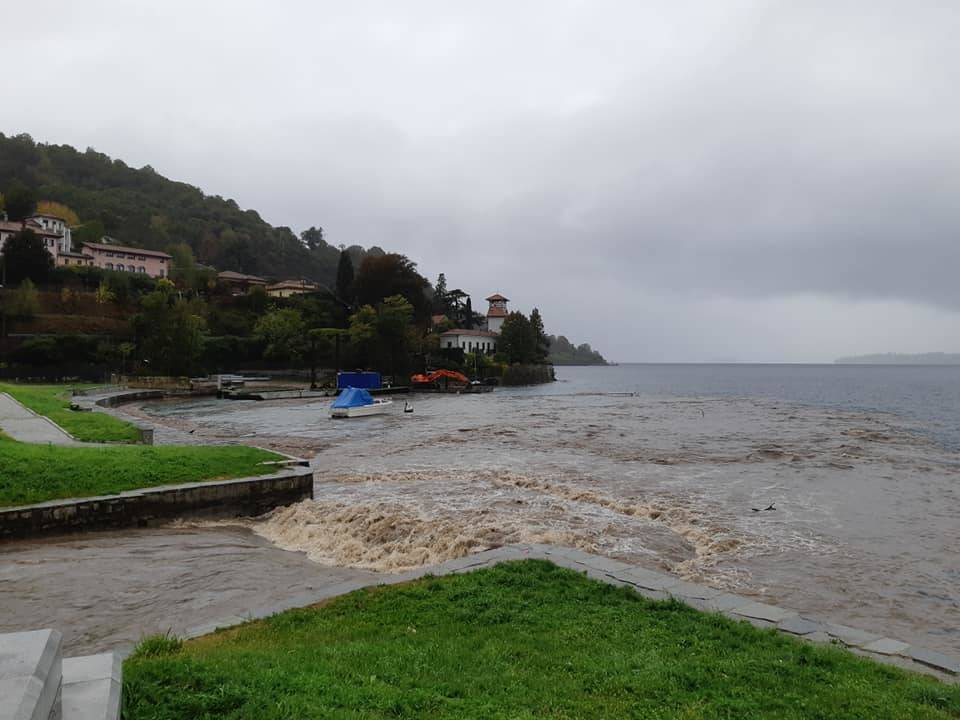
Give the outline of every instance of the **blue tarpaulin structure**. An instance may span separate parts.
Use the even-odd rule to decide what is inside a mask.
[[[337,388],[343,389],[348,387],[374,389],[380,388],[382,381],[380,373],[376,372],[342,372],[337,374]]]
[[[366,389],[360,388],[348,387],[342,391],[332,405],[333,408],[347,408],[360,407],[374,404],[374,399]]]

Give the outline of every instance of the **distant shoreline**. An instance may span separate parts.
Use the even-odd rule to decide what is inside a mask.
[[[945,366],[960,365],[960,354],[955,353],[931,352],[914,354],[894,353],[871,354],[838,358],[834,364],[881,365]]]

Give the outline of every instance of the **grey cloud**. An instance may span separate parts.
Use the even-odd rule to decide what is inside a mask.
[[[442,271],[476,295],[502,289],[526,309],[538,303],[558,330],[637,359],[815,358],[867,350],[954,349],[960,293],[954,270],[960,265],[960,97],[955,93],[960,67],[960,9],[942,2],[713,2],[354,3],[125,3],[100,0],[94,3],[39,2],[12,8],[12,22],[47,26],[55,51],[37,54],[29,36],[10,38],[13,57],[32,57],[28,72],[12,78],[0,129],[102,150],[255,207],[273,222],[301,228],[321,222],[334,242],[376,244],[407,252],[431,277]],[[839,323],[883,323],[891,306],[914,313],[921,335],[902,322],[891,336],[838,332]],[[44,104],[52,96],[71,112],[51,112]]]

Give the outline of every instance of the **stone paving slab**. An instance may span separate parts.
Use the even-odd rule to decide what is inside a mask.
[[[862,647],[881,639],[881,636],[855,628],[839,624],[827,623],[824,627],[825,631],[834,638],[847,645],[855,647]]]
[[[960,660],[942,654],[938,652],[918,647],[911,646],[905,652],[906,655],[915,661],[927,666],[946,673],[952,676],[960,675]]]
[[[862,649],[868,652],[886,655],[899,655],[904,653],[910,646],[906,643],[885,637],[862,646]]]
[[[651,590],[665,591],[681,582],[680,578],[675,577],[652,571],[641,568],[634,567],[625,571],[616,572],[614,575],[619,579],[630,582],[639,588]]]
[[[798,615],[795,611],[787,610],[780,607],[759,602],[752,602],[747,605],[726,611],[726,614],[741,616],[750,619],[762,620],[767,622],[776,623]]]
[[[801,636],[810,635],[814,633],[821,632],[829,639],[829,635],[825,633],[823,624],[798,616],[793,616],[778,623],[778,628],[783,631],[792,634]]]

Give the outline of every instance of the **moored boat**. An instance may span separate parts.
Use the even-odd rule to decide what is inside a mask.
[[[331,406],[330,411],[331,418],[347,418],[369,416],[386,413],[393,404],[393,400],[387,399],[373,398],[366,389],[349,387],[343,390]]]

